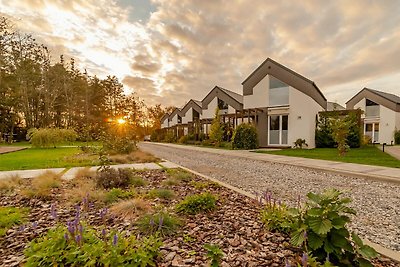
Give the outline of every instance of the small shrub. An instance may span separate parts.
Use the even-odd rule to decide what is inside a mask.
[[[179,228],[182,224],[181,220],[174,216],[166,212],[161,211],[153,214],[147,214],[138,219],[137,224],[139,231],[143,233],[148,235],[152,235],[158,233],[164,236],[171,235],[175,233]]]
[[[236,127],[232,139],[232,148],[235,149],[254,149],[258,147],[258,143],[257,130],[254,125],[247,123],[243,123]]]
[[[76,178],[68,182],[73,186],[65,190],[63,195],[66,201],[72,204],[80,203],[84,198],[88,198],[89,202],[95,202],[106,203],[106,191],[102,190],[96,188],[96,184],[94,180],[85,178]]]
[[[396,129],[394,133],[394,141],[396,145],[400,145],[400,130],[398,130]]]
[[[177,140],[177,138],[175,134],[174,133],[174,132],[169,131],[165,136],[165,140],[163,141],[170,143],[175,143]]]
[[[218,107],[215,111],[215,116],[210,127],[210,139],[213,143],[214,141],[215,146],[219,146],[219,143],[223,141],[224,132],[224,128],[220,118],[220,110]]]
[[[16,225],[22,224],[25,220],[27,216],[28,210],[15,207],[0,207],[0,237],[4,236],[6,234],[7,230]]]
[[[131,191],[126,191],[119,188],[114,188],[109,191],[105,193],[104,200],[104,201],[106,204],[110,204],[118,201],[122,199],[127,199],[132,197],[135,196],[135,192]]]
[[[0,193],[9,193],[13,192],[16,188],[20,187],[23,183],[22,179],[18,176],[13,176],[6,179],[0,179]]]
[[[60,174],[57,174],[53,172],[47,171],[46,172],[32,179],[31,186],[21,191],[22,195],[26,197],[31,198],[48,199],[50,198],[52,193],[52,189],[57,188],[61,186],[61,178]]]
[[[159,253],[159,249],[162,244],[158,237],[151,236],[147,238],[137,239],[135,235],[126,236],[122,233],[111,232],[97,233],[92,227],[80,224],[75,226],[75,224],[70,224],[69,228],[62,226],[52,229],[44,236],[33,240],[24,251],[27,260],[24,266],[30,267],[37,266],[139,266],[156,266],[155,261]]]
[[[149,191],[148,195],[150,196],[148,197],[163,199],[171,199],[175,197],[175,195],[174,191],[167,189],[154,189],[150,191]]]
[[[280,204],[270,201],[264,207],[261,212],[261,220],[268,230],[273,231],[277,231],[285,233],[290,233],[293,227],[295,220],[292,214],[288,208],[285,204]]]
[[[348,137],[350,132],[350,128],[354,122],[350,121],[345,118],[337,118],[331,121],[332,125],[331,123],[332,131],[332,136],[337,145],[337,148],[340,156],[343,156],[349,151],[350,147],[348,143],[347,137]]]
[[[131,180],[132,174],[130,170],[126,169],[121,169],[105,168],[97,172],[96,181],[97,186],[101,188],[107,189],[118,188],[127,188],[131,184]]]
[[[206,212],[214,210],[216,206],[217,197],[208,192],[206,193],[199,194],[195,195],[192,195],[188,196],[176,206],[177,211],[181,213],[192,214],[196,214],[202,212]]]
[[[47,128],[40,129],[30,129],[28,132],[27,137],[30,141],[33,146],[42,148],[51,147],[56,147],[56,146],[66,142],[72,142],[76,140],[77,136],[76,132],[74,130],[70,129]]]
[[[173,178],[169,178],[169,179],[163,181],[162,184],[166,186],[172,186],[179,185],[180,183],[180,181],[178,180]]]
[[[88,167],[84,167],[86,168],[77,169],[79,170],[77,171],[74,178],[79,180],[80,179],[94,179],[96,176],[96,172],[92,170]]]
[[[207,257],[210,261],[210,267],[216,267],[220,266],[220,264],[221,260],[224,255],[222,250],[216,245],[209,244],[205,244],[204,247],[206,249],[207,253]]]
[[[183,135],[185,136],[180,137],[178,141],[178,143],[183,144],[187,144],[189,140],[189,139],[188,135]]]
[[[134,199],[126,200],[124,200],[117,203],[113,205],[110,209],[110,213],[120,217],[124,219],[132,221],[141,215],[147,213],[151,211],[151,205],[146,201],[142,199],[138,198]]]
[[[362,145],[366,146],[367,145],[372,144],[372,140],[371,136],[365,135],[363,135],[362,141]]]
[[[187,171],[177,168],[179,169],[167,169],[167,171],[168,175],[172,178],[180,181],[187,182],[191,181],[193,177],[193,174]]]
[[[135,176],[131,178],[130,183],[132,185],[135,187],[142,187],[146,185],[147,185],[147,181],[145,181],[142,177],[138,176]]]
[[[137,149],[137,142],[136,137],[133,133],[129,131],[123,132],[118,130],[122,130],[117,127],[111,128],[102,136],[101,140],[103,144],[103,150],[111,154],[129,154]]]
[[[303,149],[303,146],[308,147],[308,144],[307,144],[305,139],[298,138],[294,143],[294,147],[296,148]]]
[[[191,180],[190,185],[197,189],[201,190],[202,189],[209,188],[210,186],[211,185],[207,182],[202,182],[192,181]]]
[[[341,197],[342,193],[336,190],[330,189],[321,194],[307,193],[308,201],[306,207],[298,212],[295,217],[296,221],[295,230],[292,234],[291,241],[294,246],[304,246],[305,250],[310,252],[312,256],[322,263],[328,258],[330,263],[337,265],[341,265],[347,262],[346,266],[372,266],[368,260],[377,256],[376,251],[370,247],[363,244],[360,238],[354,233],[350,234],[346,226],[350,221],[349,215],[355,215],[355,211],[347,206],[351,199]]]

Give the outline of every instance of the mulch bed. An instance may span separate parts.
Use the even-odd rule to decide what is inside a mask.
[[[288,236],[265,230],[259,219],[260,207],[251,199],[221,186],[211,185],[206,189],[197,189],[189,182],[182,182],[177,185],[166,187],[160,183],[169,178],[165,171],[146,171],[139,174],[149,183],[144,187],[137,190],[144,192],[156,188],[168,188],[174,190],[177,196],[170,201],[155,199],[151,205],[162,204],[173,210],[174,205],[188,195],[209,191],[218,196],[218,208],[213,212],[189,216],[181,216],[184,222],[182,228],[173,236],[164,238],[158,261],[158,266],[209,266],[204,244],[216,244],[223,250],[224,254],[221,266],[285,266],[286,259],[293,262],[302,252],[290,245]],[[74,218],[76,209],[73,205],[69,205],[63,198],[63,193],[70,185],[65,180],[61,188],[55,189],[50,200],[41,200],[24,198],[17,194],[0,196],[0,206],[7,206],[26,207],[30,208],[29,217],[24,225],[14,227],[8,231],[6,235],[0,238],[0,266],[22,266],[24,261],[23,250],[31,240],[43,234],[58,223],[63,223]],[[134,234],[137,230],[133,223],[109,215],[107,223],[109,227]],[[99,211],[104,207],[95,202],[93,207],[87,212],[86,217],[88,222],[95,227],[103,224],[99,218]],[[399,266],[391,260],[382,258],[374,262],[375,266]],[[50,207],[54,203],[57,208],[57,220],[51,217]],[[201,177],[193,177],[191,181],[208,182]],[[25,181],[29,187],[30,181]]]

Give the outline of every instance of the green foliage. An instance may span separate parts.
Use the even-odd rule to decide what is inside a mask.
[[[63,143],[76,141],[77,135],[75,131],[71,129],[46,128],[40,129],[29,129],[27,136],[31,142],[32,146],[42,148],[55,147]]]
[[[307,193],[308,201],[306,207],[298,212],[295,218],[297,219],[295,230],[291,236],[291,241],[293,245],[298,246],[304,245],[306,251],[308,251],[322,263],[328,256],[331,263],[341,266],[372,266],[368,261],[377,255],[373,249],[363,244],[356,234],[351,234],[346,226],[350,221],[349,215],[355,215],[355,211],[347,206],[352,199],[341,197],[342,193],[336,190],[330,189],[321,194]]]
[[[88,226],[83,226],[83,233],[75,233],[71,234],[64,226],[58,226],[57,228],[49,230],[45,236],[36,239],[32,241],[24,252],[27,259],[25,266],[29,267],[44,266],[135,266],[140,267],[156,265],[155,260],[159,253],[159,249],[162,244],[158,237],[151,236],[147,238],[137,239],[135,235],[125,237],[123,233],[119,234],[110,232],[110,234],[97,233],[94,229]]]
[[[400,145],[400,130],[395,130],[394,135],[394,141],[396,145]]]
[[[349,120],[346,118],[337,118],[333,120],[331,125],[332,129],[332,136],[337,145],[338,151],[340,156],[344,156],[348,150],[351,148],[348,144],[347,138],[348,138],[350,131],[350,126],[351,128],[353,122]]]
[[[261,220],[269,231],[277,231],[285,233],[289,233],[292,231],[295,221],[294,215],[295,213],[294,209],[290,209],[284,204],[280,204],[272,202],[267,202],[263,209],[261,211]]]
[[[317,121],[315,136],[316,147],[321,148],[330,148],[334,147],[335,143],[332,136],[332,131],[330,119],[329,117],[322,114],[320,114]]]
[[[129,154],[136,150],[137,150],[137,144],[136,140],[132,139],[132,137],[125,136],[111,135],[107,135],[107,136],[102,138],[103,146],[104,151],[115,154]]]
[[[180,137],[178,141],[178,143],[183,144],[188,144],[189,138],[189,136],[187,135],[183,135],[185,136]]]
[[[175,143],[177,140],[177,138],[173,131],[168,131],[166,135],[165,134],[165,138],[164,141],[170,143]]]
[[[188,196],[177,205],[176,208],[179,213],[184,213],[193,215],[202,212],[206,212],[214,210],[216,207],[217,197],[208,192],[200,194],[192,195]]]
[[[161,211],[153,214],[147,214],[139,218],[136,223],[140,232],[149,235],[153,235],[158,233],[164,236],[172,235],[176,233],[176,232],[182,224],[181,220],[173,215],[166,212]]]
[[[161,129],[157,129],[153,131],[150,136],[150,140],[153,142],[160,142],[164,140],[165,138],[165,134],[164,130]]]
[[[232,141],[232,148],[235,149],[254,149],[258,147],[258,143],[257,130],[255,126],[249,123],[243,123],[236,127],[236,128],[233,134]]]
[[[7,230],[16,225],[22,224],[25,220],[27,216],[28,210],[15,207],[0,207],[0,237],[4,236],[6,234]]]
[[[174,191],[168,189],[164,189],[160,188],[161,189],[153,189],[149,191],[148,195],[152,198],[167,199],[171,199],[175,197],[175,195]]]
[[[147,183],[142,177],[138,176],[135,176],[130,179],[130,184],[134,186],[135,187],[141,187],[146,185]]]
[[[122,169],[104,168],[97,172],[96,179],[96,185],[100,188],[106,189],[119,188],[127,188],[131,184],[131,180],[132,174],[130,170],[126,169]]]
[[[166,171],[170,177],[179,181],[188,182],[192,180],[193,176],[193,174],[185,170],[178,168],[176,169],[167,169]]]
[[[219,142],[220,144],[223,140],[224,132],[223,124],[222,126],[220,115],[220,111],[218,107],[215,112],[215,116],[212,122],[210,129],[210,140],[214,142],[216,146],[219,146]]]
[[[302,146],[308,147],[308,144],[307,144],[305,139],[298,138],[294,143],[294,147],[297,148],[301,149],[304,147]]]
[[[207,257],[210,261],[210,267],[219,267],[220,265],[221,260],[224,255],[223,251],[216,245],[209,244],[205,244],[204,247],[206,249],[207,253]]]
[[[133,191],[126,191],[122,189],[118,188],[113,188],[107,192],[104,197],[104,201],[106,204],[110,204],[118,201],[122,199],[128,199],[135,196],[135,192]]]

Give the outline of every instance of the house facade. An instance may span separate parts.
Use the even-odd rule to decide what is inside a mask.
[[[202,115],[202,105],[201,101],[191,99],[181,110],[182,125],[183,129],[183,133],[184,135],[193,134],[199,134],[200,132],[200,122]]]
[[[363,111],[362,118],[364,135],[369,136],[374,143],[385,143],[390,144],[394,142],[394,131],[400,129],[400,97],[395,95],[367,88],[364,88],[346,103],[346,109],[360,109]]]
[[[305,139],[310,149],[315,147],[315,131],[316,119],[318,112],[327,110],[327,100],[313,81],[312,81],[269,58],[268,58],[242,82],[243,90],[243,114],[249,114],[249,118],[256,125],[258,133],[259,143],[260,147],[291,147],[298,138]]]

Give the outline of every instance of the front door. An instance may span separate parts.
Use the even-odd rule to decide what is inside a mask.
[[[372,142],[374,143],[378,143],[379,141],[379,123],[375,122],[377,123],[365,123],[364,127],[364,131],[365,135],[370,137]]]
[[[268,125],[268,145],[288,145],[288,115],[271,115],[267,117],[269,121]]]

